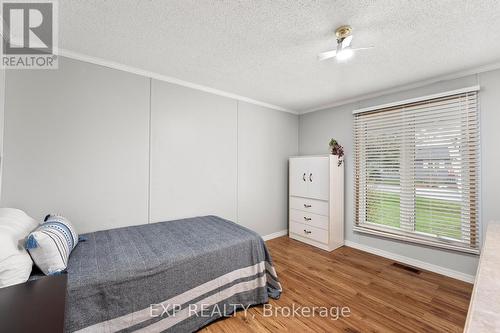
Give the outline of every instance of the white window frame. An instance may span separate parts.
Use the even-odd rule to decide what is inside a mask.
[[[429,236],[424,234],[420,235],[415,231],[406,231],[401,228],[394,228],[364,221],[360,216],[366,216],[366,197],[358,193],[364,186],[366,189],[366,180],[362,176],[366,173],[359,171],[364,170],[366,157],[355,151],[354,170],[354,202],[354,223],[353,230],[357,232],[365,233],[399,240],[463,252],[475,254],[479,254],[481,238],[479,236],[481,233],[480,203],[477,204],[475,226],[477,234],[474,238],[474,247],[470,241],[470,247],[464,246],[448,240]],[[382,111],[386,109],[437,99],[450,96],[463,94],[471,92],[479,92],[480,88],[479,85],[465,88],[396,102],[359,109],[353,111],[353,115],[366,112],[375,111]],[[480,201],[480,145],[477,149],[477,158],[479,165],[475,170],[478,178],[477,185],[477,200]],[[479,101],[479,96],[476,103],[478,115],[478,122],[480,122]],[[399,166],[404,169],[404,162]],[[356,138],[354,144],[356,148]],[[364,140],[361,136],[360,140]],[[403,183],[399,186],[403,187]]]

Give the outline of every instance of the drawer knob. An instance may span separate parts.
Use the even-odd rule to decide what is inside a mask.
[[[305,222],[306,221],[310,221],[311,219],[312,218],[304,217]]]
[[[313,206],[309,204],[304,204],[304,207],[306,208],[310,208]]]
[[[305,229],[304,228],[304,232],[307,234],[311,234],[311,231],[309,231]]]

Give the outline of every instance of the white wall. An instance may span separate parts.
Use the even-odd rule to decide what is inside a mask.
[[[143,77],[62,58],[59,63],[59,70],[10,70],[7,74],[5,115],[4,157],[1,206],[18,207],[40,220],[46,213],[60,213],[70,217],[80,232],[144,223],[147,219],[149,116],[149,80]]]
[[[288,157],[297,154],[298,136],[298,117],[291,114],[272,110],[239,101],[238,112],[238,218],[241,224],[253,229],[261,234],[266,235],[288,228]]]
[[[298,116],[241,102],[236,100],[88,63],[60,58],[59,70],[11,71],[7,74],[6,105],[5,160],[0,205],[20,208],[39,219],[49,212],[59,212],[73,220],[79,232],[85,232],[207,214],[218,215],[239,222],[264,235],[284,230],[287,224],[287,183],[286,168],[288,156],[298,154]]]
[[[1,182],[2,174],[2,170],[3,162],[2,164],[3,156],[3,143],[4,123],[4,114],[5,92],[5,74],[6,74],[5,70],[1,69],[0,70],[0,184]],[[0,197],[1,195],[1,185],[0,187]]]
[[[151,221],[156,222],[188,217],[213,214],[235,221],[237,217],[237,114],[236,110],[237,104],[235,100],[164,82],[152,80],[151,117],[152,152],[151,157]]]
[[[480,94],[481,124],[481,176],[482,192],[481,190],[482,218],[482,222],[500,221],[500,70],[479,74],[478,81],[482,88]],[[485,229],[487,228],[483,228],[483,236]]]
[[[497,146],[500,141],[499,127],[500,123],[500,71],[494,71],[453,80],[445,81],[411,90],[387,95],[302,115],[299,119],[299,151],[301,155],[328,153],[328,142],[331,137],[336,138],[344,146],[346,153],[345,232],[346,240],[402,256],[407,257],[470,275],[475,275],[478,260],[477,256],[406,243],[379,237],[353,232],[353,162],[352,157],[353,145],[352,124],[353,120],[352,111],[358,108],[377,105],[406,99],[465,87],[477,84],[481,85],[480,99],[482,162],[482,179],[481,183],[482,193],[482,222],[484,227],[489,220],[500,220],[500,206],[497,202],[500,195],[500,178],[498,174],[500,167],[500,154]]]

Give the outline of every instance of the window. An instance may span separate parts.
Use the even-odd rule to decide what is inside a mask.
[[[447,93],[371,108],[354,111],[354,124],[355,212],[355,230],[394,238],[473,253],[479,253],[478,203],[479,165],[479,119],[477,103],[477,86]]]

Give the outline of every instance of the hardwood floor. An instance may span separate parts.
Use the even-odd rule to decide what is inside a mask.
[[[298,306],[307,307],[349,307],[351,315],[334,320],[330,317],[319,317],[320,311],[316,308],[314,317],[299,316],[287,317],[285,312],[280,316],[266,318],[263,306],[257,306],[250,309],[245,317],[244,311],[240,311],[233,317],[217,321],[202,329],[201,332],[225,332],[229,333],[250,332],[345,332],[349,333],[380,332],[462,332],[466,316],[472,288],[471,284],[425,271],[413,271],[397,265],[394,261],[351,248],[344,247],[329,253],[290,239],[285,236],[266,242],[270,251],[283,288],[281,299],[269,301],[273,308]]]

